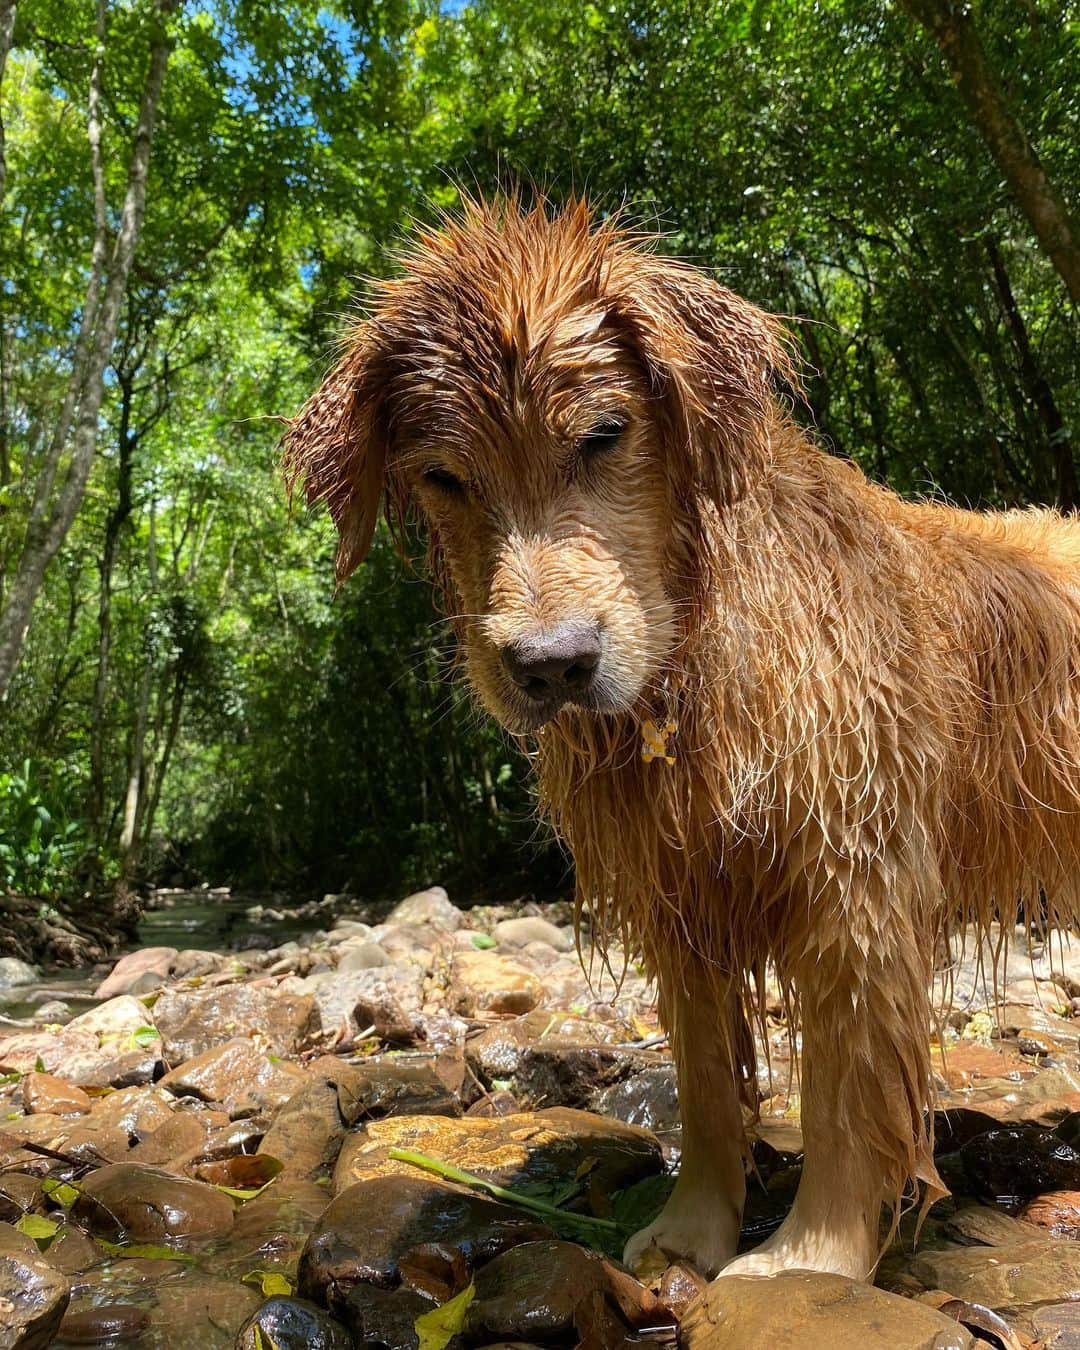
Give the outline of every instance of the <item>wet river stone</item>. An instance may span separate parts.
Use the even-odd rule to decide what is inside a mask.
[[[482,1343],[501,1340],[532,1340],[543,1342],[571,1337],[574,1342],[612,1344],[612,1331],[621,1331],[623,1339],[635,1328],[664,1318],[654,1295],[631,1276],[573,1242],[550,1240],[523,1244],[496,1258],[476,1274],[476,1297],[468,1310],[468,1338]]]
[[[498,1117],[467,1117],[455,1120],[438,1117],[400,1116],[369,1122],[345,1141],[333,1178],[336,1193],[355,1181],[377,1175],[416,1176],[415,1166],[389,1158],[391,1147],[420,1152],[507,1187],[556,1183],[562,1185],[584,1175],[606,1195],[662,1170],[662,1154],[657,1140],[648,1132],[585,1112],[562,1107]]]
[[[164,984],[178,954],[176,949],[171,947],[147,947],[126,955],[115,964],[111,973],[96,989],[95,998],[106,999],[123,994],[148,992]]]
[[[1080,1153],[1051,1130],[1022,1125],[996,1129],[968,1140],[960,1150],[964,1169],[974,1193],[988,1197],[1030,1197],[1045,1191],[1080,1188]]]
[[[319,1218],[303,1250],[298,1269],[299,1293],[339,1311],[346,1307],[350,1290],[359,1284],[391,1289],[401,1281],[401,1262],[420,1246],[430,1258],[435,1245],[451,1267],[458,1252],[469,1268],[479,1266],[517,1244],[553,1236],[544,1225],[513,1208],[465,1189],[415,1174],[411,1176],[383,1176],[356,1183],[340,1193]]]
[[[67,1313],[61,1324],[59,1334],[64,1342],[79,1345],[113,1345],[134,1343],[149,1324],[149,1314],[145,1309],[126,1303],[108,1303]]]
[[[0,1230],[0,1350],[38,1350],[51,1344],[68,1304],[70,1293],[67,1280],[38,1254],[36,1246],[19,1232],[4,1225]]]
[[[205,1240],[225,1236],[233,1228],[234,1208],[231,1198],[205,1184],[179,1177],[161,1169],[129,1163],[121,1163],[103,1167],[88,1175],[80,1184],[80,1194],[72,1210],[72,1217],[87,1224],[92,1230],[113,1238],[126,1238],[136,1242],[160,1242],[167,1239]]]
[[[281,1350],[353,1350],[355,1342],[348,1330],[316,1305],[304,1299],[279,1296],[268,1299],[241,1327],[236,1342],[236,1350],[263,1350],[269,1345]]]
[[[158,1086],[178,1097],[191,1096],[205,1102],[220,1103],[232,1118],[236,1119],[266,1111],[276,1111],[308,1080],[305,1072],[296,1064],[281,1060],[245,1039],[231,1039],[192,1058],[163,1077]]]
[[[47,1073],[35,1072],[25,1076],[22,1082],[23,1105],[28,1114],[49,1113],[60,1115],[80,1115],[90,1112],[91,1100],[83,1089],[74,1087],[62,1079]]]
[[[445,889],[440,886],[433,886],[423,891],[415,893],[405,898],[394,907],[387,919],[388,924],[417,924],[432,927],[451,933],[462,927],[464,920],[462,912],[451,903]]]
[[[320,1027],[313,999],[308,995],[291,994],[249,984],[234,984],[215,988],[188,990],[166,990],[154,1005],[154,1021],[163,1038],[165,1059],[174,1066],[236,1038],[254,1039],[261,1048],[277,1056],[291,1054]]]
[[[921,1251],[910,1267],[914,1275],[925,1287],[945,1290],[959,1298],[1006,1314],[1036,1307],[1041,1304],[1074,1299],[1080,1289],[1080,1244],[1048,1238],[1036,1238],[997,1247],[971,1247]]]
[[[687,1312],[680,1326],[680,1345],[686,1350],[803,1350],[820,1346],[835,1350],[975,1350],[975,1342],[962,1326],[932,1308],[843,1277],[807,1271],[786,1271],[774,1276],[728,1276],[715,1280]]]
[[[1043,1229],[1053,1235],[1075,1240],[1080,1239],[1080,1191],[1056,1191],[1037,1196],[1026,1204],[1020,1212],[1020,1217],[1028,1223]]]
[[[536,1008],[543,998],[544,989],[539,979],[522,964],[491,951],[466,950],[455,953],[448,993],[449,1006],[464,1017],[487,1013],[520,1014]]]

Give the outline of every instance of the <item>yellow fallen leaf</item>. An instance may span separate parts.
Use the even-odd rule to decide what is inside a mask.
[[[254,1270],[242,1276],[242,1282],[257,1285],[265,1298],[277,1296],[290,1296],[293,1292],[293,1286],[290,1280],[280,1272],[263,1270]]]
[[[417,1318],[413,1325],[419,1341],[418,1350],[444,1350],[454,1336],[463,1329],[468,1308],[476,1294],[475,1284],[471,1284],[453,1298]]]
[[[19,1231],[36,1241],[41,1241],[55,1237],[60,1225],[55,1221],[40,1215],[32,1214],[24,1214],[18,1221],[15,1226]]]

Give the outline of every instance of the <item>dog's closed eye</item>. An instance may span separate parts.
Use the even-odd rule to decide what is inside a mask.
[[[423,472],[424,483],[447,495],[460,495],[464,493],[465,487],[463,480],[449,470],[437,465],[433,465],[426,468]]]
[[[616,418],[609,417],[598,422],[577,441],[577,450],[582,459],[587,461],[599,457],[615,448],[625,429],[625,424]]]

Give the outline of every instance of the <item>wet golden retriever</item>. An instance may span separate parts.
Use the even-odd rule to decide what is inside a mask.
[[[778,322],[711,280],[574,202],[559,211],[513,199],[468,204],[460,216],[422,233],[284,439],[288,472],[331,511],[339,531],[338,577],[346,578],[368,549],[382,496],[394,527],[416,510],[477,696],[504,726],[534,743],[542,805],[574,855],[580,903],[629,941],[655,979],[678,1070],[685,1143],[678,1182],[662,1215],[628,1245],[630,1263],[654,1246],[712,1272],[808,1267],[867,1278],[879,1256],[881,1203],[943,1194],[933,1161],[929,986],[936,943],[960,922],[983,926],[1027,896],[1063,919],[1077,912],[1080,828],[1080,527],[1049,512],[982,514],[904,501],[814,444],[776,392],[794,377]],[[764,1247],[734,1260],[744,1196],[743,1105],[757,1104],[749,1022],[769,961],[802,1017],[804,1172],[792,1213]]]

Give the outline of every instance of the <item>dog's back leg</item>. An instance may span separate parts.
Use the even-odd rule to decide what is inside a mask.
[[[694,957],[669,951],[652,968],[659,968],[659,1008],[661,1020],[668,1033],[677,1071],[682,1133],[682,1155],[679,1175],[674,1189],[658,1220],[629,1240],[624,1259],[632,1268],[641,1267],[656,1248],[670,1259],[685,1258],[706,1274],[713,1275],[736,1253],[745,1195],[744,1140],[740,1086],[749,1067],[742,1062],[753,1049],[734,986]]]

